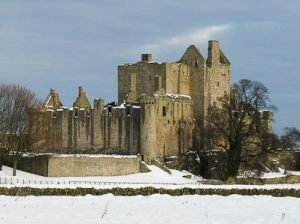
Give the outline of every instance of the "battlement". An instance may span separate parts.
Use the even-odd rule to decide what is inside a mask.
[[[156,100],[153,94],[152,96],[150,95],[143,94],[141,95],[140,95],[138,99],[139,103],[144,104],[155,104],[156,102]]]
[[[182,94],[172,94],[166,93],[168,94],[154,94],[154,97],[159,100],[166,100],[178,102],[192,103],[192,100],[190,96]]]

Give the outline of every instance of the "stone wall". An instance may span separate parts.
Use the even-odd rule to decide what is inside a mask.
[[[116,196],[134,196],[141,195],[148,196],[154,194],[167,194],[172,196],[191,195],[217,195],[226,196],[234,194],[243,195],[268,195],[276,197],[295,197],[300,198],[300,189],[290,188],[277,188],[273,189],[253,188],[212,188],[210,185],[205,188],[187,188],[189,187],[175,189],[171,189],[151,187],[129,188],[120,187],[96,189],[94,188],[78,188],[80,187],[74,189],[70,188],[52,188],[16,187],[0,187],[0,195],[13,196],[27,196],[31,195],[38,196],[81,196],[89,194],[90,195],[97,195],[112,194]]]
[[[139,111],[139,106],[131,105],[124,105],[116,107],[110,106],[104,107],[102,100],[96,100],[92,109],[78,108],[67,108],[52,110],[42,108],[31,111],[31,119],[33,124],[31,126],[31,140],[32,144],[31,151],[36,152],[67,153],[79,152],[118,153],[130,153],[135,154],[139,153],[139,124],[140,120]]]
[[[42,155],[30,156],[22,157],[18,162],[18,169],[32,173],[44,176],[54,177],[73,176],[111,176],[126,175],[140,172],[140,164],[141,160],[140,156],[130,156],[96,155],[65,155]]]
[[[190,94],[190,85],[189,87],[190,81],[190,77],[189,68],[185,64],[179,63],[166,63],[166,73],[165,77],[166,81],[165,86],[161,87],[164,88],[166,93],[175,94],[191,95]]]
[[[166,76],[165,78],[166,70],[166,63],[148,62],[139,62],[135,64],[127,64],[118,66],[118,100],[119,104],[123,102],[126,98],[127,94],[131,91],[135,91],[137,96],[144,94],[151,94],[155,92],[160,88],[166,85]]]
[[[50,156],[44,155],[40,155],[36,156],[24,156],[20,159],[18,160],[17,165],[17,169],[31,173],[32,173],[43,176],[47,176],[48,174],[48,157]],[[6,158],[5,163],[7,165],[11,167],[13,167],[13,160],[9,158]]]
[[[33,126],[31,130],[32,144],[31,152],[72,153],[89,153],[140,154],[153,158],[157,156],[165,156],[178,155],[189,150],[192,146],[192,132],[194,124],[191,98],[187,95],[175,94],[167,94],[163,91],[155,94],[141,96],[136,103],[124,103],[118,106],[107,105],[103,108],[103,101],[99,99],[94,101],[94,108],[62,108],[54,110],[42,108],[32,112],[32,120],[39,120],[39,124]]]
[[[82,156],[67,156],[49,157],[48,164],[48,177],[71,176],[115,176],[132,174],[140,172],[140,164],[141,160],[139,156],[97,156],[93,157],[81,155]]]

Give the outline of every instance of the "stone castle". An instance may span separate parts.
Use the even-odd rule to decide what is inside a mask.
[[[152,60],[152,54],[142,54],[141,61],[134,64],[123,64],[118,66],[118,105],[110,104],[105,105],[103,99],[95,99],[92,106],[89,102],[84,90],[80,87],[78,96],[71,109],[64,107],[57,92],[51,89],[49,94],[41,107],[32,109],[31,114],[32,129],[30,134],[32,145],[31,151],[36,152],[77,153],[92,153],[140,154],[146,161],[150,161],[156,157],[162,157],[178,155],[191,149],[200,147],[204,124],[204,118],[210,105],[217,103],[217,99],[230,91],[230,63],[220,48],[218,41],[210,40],[208,44],[208,55],[206,60],[193,44],[188,48],[179,61],[160,63]]]

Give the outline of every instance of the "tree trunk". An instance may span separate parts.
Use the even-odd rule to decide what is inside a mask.
[[[14,160],[13,163],[13,176],[16,176],[17,164],[17,160]]]
[[[241,158],[241,151],[242,151],[240,146],[231,146],[228,152],[227,165],[228,176],[231,177],[236,177],[238,175],[238,171],[240,166]]]

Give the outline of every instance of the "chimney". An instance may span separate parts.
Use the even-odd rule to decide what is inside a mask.
[[[141,59],[142,62],[148,62],[152,61],[152,54],[147,54],[149,53],[145,54],[142,54]]]

